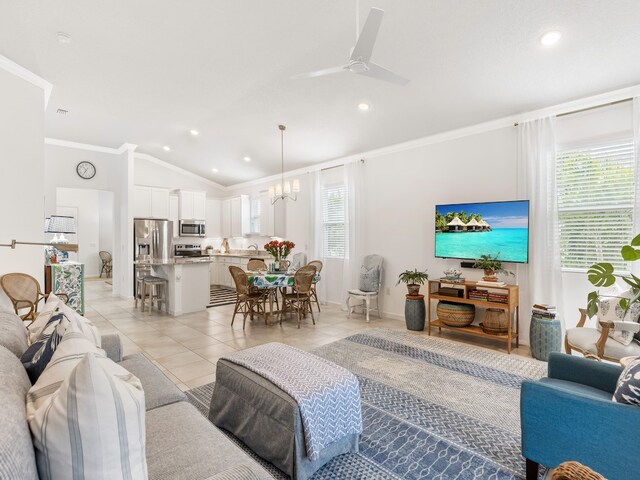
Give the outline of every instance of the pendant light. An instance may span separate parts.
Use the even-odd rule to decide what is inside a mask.
[[[284,180],[284,132],[286,129],[286,125],[278,125],[281,135],[281,182],[274,186],[270,186],[268,190],[271,201],[271,204],[275,204],[279,200],[289,199],[293,201],[297,201],[297,194],[300,190],[300,184],[298,179],[294,179],[292,183]]]

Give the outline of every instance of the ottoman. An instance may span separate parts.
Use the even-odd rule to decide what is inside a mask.
[[[220,359],[217,363],[216,380],[214,392],[210,405],[209,418],[212,423],[232,433],[258,455],[273,464],[292,478],[301,480],[309,478],[321,467],[335,456],[358,451],[359,435],[349,435],[331,444],[323,449],[318,460],[312,461],[307,457],[301,416],[296,401],[288,394],[268,380],[248,369],[224,359]]]

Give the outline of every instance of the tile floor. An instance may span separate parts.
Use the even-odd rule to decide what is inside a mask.
[[[404,320],[372,317],[370,324],[366,323],[363,316],[355,314],[350,318],[335,306],[322,307],[322,313],[315,312],[316,323],[315,327],[309,317],[302,322],[301,328],[297,329],[294,315],[284,320],[281,326],[277,323],[268,327],[260,317],[251,322],[247,319],[246,330],[242,330],[242,317],[238,315],[233,327],[230,326],[233,305],[210,308],[205,311],[175,317],[156,311],[142,313],[134,307],[134,301],[113,297],[110,284],[98,279],[86,281],[85,289],[86,301],[85,314],[99,329],[102,334],[119,333],[123,342],[125,355],[142,351],[174,382],[183,390],[197,387],[215,380],[216,363],[219,357],[234,351],[274,341],[285,343],[305,350],[309,350],[371,328],[384,327],[406,331]],[[505,352],[504,344],[458,333],[443,331],[441,336],[459,341],[478,345]],[[521,347],[512,351],[519,355],[529,356],[528,347]],[[418,336],[427,332],[416,332]]]

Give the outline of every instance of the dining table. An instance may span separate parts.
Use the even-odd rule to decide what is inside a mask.
[[[267,289],[268,293],[269,309],[268,317],[282,312],[280,310],[274,310],[274,303],[279,289],[284,289],[295,286],[295,272],[279,272],[257,271],[247,271],[249,286],[260,289]],[[320,274],[316,273],[313,280],[314,285],[320,280]]]

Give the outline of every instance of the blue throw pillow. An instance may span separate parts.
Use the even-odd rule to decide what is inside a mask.
[[[622,403],[636,405],[640,406],[640,358],[631,363],[624,369],[619,378],[613,397],[613,401],[617,403]]]
[[[21,361],[32,383],[35,383],[50,361],[57,346],[61,341],[69,322],[63,313],[59,313],[52,316],[43,329],[40,335],[29,347],[21,357]]]

